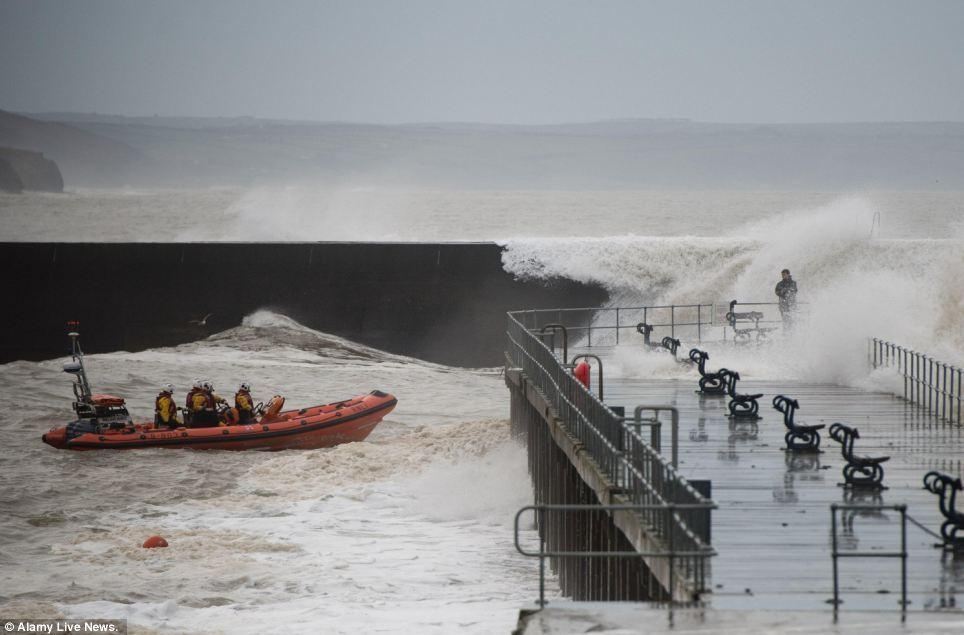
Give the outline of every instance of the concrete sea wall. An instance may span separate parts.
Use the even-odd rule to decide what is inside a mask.
[[[501,267],[501,247],[492,243],[176,243],[1,243],[0,269],[7,300],[0,350],[0,362],[61,356],[67,351],[66,321],[80,320],[84,347],[89,352],[144,349],[193,341],[241,323],[243,317],[259,309],[274,309],[310,327],[394,352],[454,366],[493,366],[501,363],[507,309],[594,306],[606,301],[605,290],[564,280],[544,282],[516,280]],[[206,324],[191,323],[210,313]]]

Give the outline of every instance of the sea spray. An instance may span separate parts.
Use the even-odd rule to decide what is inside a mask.
[[[960,238],[880,239],[874,229],[878,211],[865,199],[849,197],[812,210],[799,210],[770,217],[729,232],[732,236],[719,238],[618,236],[609,238],[555,239],[519,239],[505,242],[504,267],[518,277],[548,279],[558,276],[605,285],[612,295],[610,306],[630,306],[715,303],[722,314],[729,301],[775,303],[773,289],[782,268],[789,268],[800,286],[801,315],[794,329],[750,354],[726,353],[746,377],[793,377],[810,381],[853,383],[866,378],[866,338],[875,336],[892,339],[932,354],[943,352],[951,359],[964,359],[964,312],[959,310],[964,297],[964,260]],[[643,371],[646,365],[629,363],[627,367]],[[773,306],[767,318],[780,320]],[[667,370],[658,366],[651,369],[659,375]]]

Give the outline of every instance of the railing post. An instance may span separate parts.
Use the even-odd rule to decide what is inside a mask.
[[[918,405],[920,402],[920,377],[921,359],[919,354],[913,351],[913,367],[912,384],[913,388],[912,395],[912,401]]]
[[[540,554],[539,561],[540,565],[539,576],[539,604],[540,608],[544,608],[546,603],[545,600],[545,550],[545,532],[547,531],[545,523],[545,510],[540,508],[540,523],[539,527],[540,539]]]
[[[902,585],[901,600],[902,622],[906,621],[907,601],[907,563],[908,555],[907,551],[906,520],[906,505],[899,505],[898,508],[901,514],[901,563]]]
[[[697,303],[697,341],[701,343],[702,311],[702,305]]]
[[[952,366],[951,379],[951,421],[954,421],[953,415],[954,413],[954,402],[956,399],[958,405],[957,412],[957,423],[962,423],[961,414],[961,369]],[[954,376],[956,374],[958,379],[956,395],[954,391]]]
[[[587,346],[591,348],[592,346],[592,338],[591,340],[592,332],[592,315],[591,310],[587,319]]]
[[[929,378],[930,358],[926,355],[923,356],[922,373],[922,387],[921,404],[924,410],[929,414],[930,412],[930,383]]]
[[[837,503],[831,504],[832,526],[832,556],[833,578],[833,601],[832,601],[834,617],[836,623],[839,603],[838,566],[838,550],[836,524]]]
[[[941,417],[943,420],[948,421],[947,413],[948,397],[948,392],[947,377],[948,365],[945,363],[941,365],[941,378],[940,382],[941,386]]]
[[[616,309],[616,343],[618,346],[620,339],[620,309],[618,306]]]
[[[901,347],[900,346],[899,351],[903,360],[902,367],[902,372],[904,387],[904,396],[905,402],[908,398],[908,388],[907,365],[907,357],[906,350]]]
[[[923,366],[921,355],[919,353],[913,352],[914,358],[914,368],[913,379],[915,387],[914,401],[918,404],[920,404],[922,391],[921,382],[921,370]]]
[[[675,576],[675,524],[672,518],[675,508],[671,502],[667,507],[667,513],[669,517],[667,522],[669,537],[669,603],[671,607],[675,600],[674,596]]]
[[[963,374],[964,368],[958,368],[957,371],[957,423],[964,423],[964,419],[961,418],[961,397],[964,396],[964,393],[961,392],[961,375]]]
[[[675,338],[675,305],[671,305],[671,337]]]
[[[555,353],[554,345],[556,331],[561,331],[563,336],[563,352],[562,359],[564,364],[568,355],[568,331],[566,327],[560,323],[551,323],[543,326],[540,332],[541,336],[546,334],[547,330],[552,329],[552,343],[550,346],[552,352]]]

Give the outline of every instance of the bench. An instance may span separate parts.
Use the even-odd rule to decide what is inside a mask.
[[[731,417],[749,419],[758,419],[759,406],[757,400],[764,394],[740,394],[736,393],[736,385],[740,378],[739,372],[723,369],[719,372],[724,378],[727,388],[727,395],[731,398],[728,407]]]
[[[658,349],[667,349],[673,356],[675,360],[677,357],[677,351],[681,344],[680,340],[669,336],[663,337],[660,343],[656,344],[651,341],[651,334],[655,327],[644,322],[640,322],[636,327],[638,332],[643,335],[645,345],[651,348]]]
[[[854,441],[860,438],[858,430],[841,423],[834,423],[829,429],[830,437],[842,445],[842,455],[848,464],[842,469],[845,482],[843,486],[883,489],[882,483],[884,472],[881,464],[889,460],[889,456],[876,457],[856,456],[853,452]]]
[[[774,408],[783,414],[783,422],[788,431],[785,435],[786,449],[795,452],[819,452],[820,438],[819,430],[823,429],[826,425],[807,425],[795,423],[794,416],[799,404],[797,400],[781,395],[777,395],[772,402]]]
[[[738,302],[734,300],[729,304],[730,310],[724,315],[727,322],[734,333],[734,341],[737,343],[748,343],[754,336],[757,341],[765,340],[769,332],[777,329],[766,327],[761,327],[759,322],[763,319],[764,314],[758,311],[738,312],[734,310]]]
[[[944,546],[957,551],[964,550],[964,535],[958,537],[958,532],[964,529],[964,514],[956,510],[956,496],[964,487],[960,478],[954,479],[947,475],[932,470],[924,476],[924,487],[929,491],[940,496],[939,508],[946,521],[941,525],[941,535],[944,541]]]
[[[677,352],[681,344],[680,340],[669,336],[665,336],[661,341],[661,346],[672,354],[675,360],[677,357]]]
[[[651,334],[655,327],[645,322],[639,322],[636,327],[638,332],[643,335],[644,340],[644,344],[649,347],[656,348],[660,347],[660,345],[651,343]]]
[[[714,373],[707,373],[705,367],[705,363],[709,358],[708,353],[694,347],[689,353],[689,359],[696,365],[701,376],[699,383],[700,393],[710,395],[725,395],[727,388],[727,383],[723,374],[726,369],[722,369]]]

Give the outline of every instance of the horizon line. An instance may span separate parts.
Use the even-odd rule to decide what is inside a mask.
[[[145,120],[156,119],[185,119],[217,121],[221,120],[324,125],[344,125],[386,127],[439,126],[480,126],[524,128],[637,123],[669,123],[731,126],[784,126],[849,125],[872,124],[881,125],[894,124],[964,124],[964,120],[941,119],[847,120],[806,121],[723,121],[703,120],[686,117],[623,117],[534,123],[479,121],[457,119],[449,120],[420,120],[393,122],[382,122],[355,120],[282,118],[251,115],[132,114],[106,113],[94,111],[48,110],[42,111],[22,111],[10,110],[0,107],[0,111],[27,117],[79,116]]]

